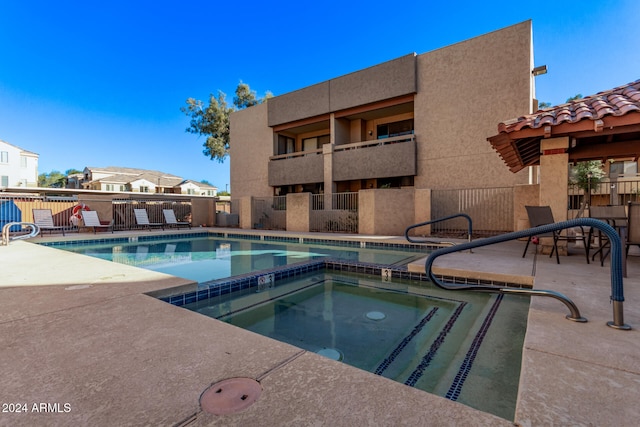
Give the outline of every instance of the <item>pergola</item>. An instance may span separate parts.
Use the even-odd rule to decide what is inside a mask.
[[[586,160],[629,159],[638,160],[640,153],[640,79],[632,83],[518,118],[499,124],[497,135],[487,138],[511,171],[515,173],[529,166],[540,165],[540,186],[527,186],[526,191],[518,188],[514,197],[514,220],[518,222],[526,221],[525,205],[551,205],[555,221],[567,220],[568,164]]]
[[[577,100],[502,123],[498,125],[498,134],[487,139],[513,173],[517,172],[526,167],[540,164],[541,156],[549,154],[567,153],[569,162],[615,158],[632,158],[637,161],[640,153],[640,79],[632,83]],[[543,140],[563,137],[568,138],[567,148],[544,148]]]

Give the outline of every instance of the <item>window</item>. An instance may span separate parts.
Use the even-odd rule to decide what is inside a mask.
[[[377,126],[377,138],[381,139],[405,135],[413,134],[414,130],[414,121],[415,120],[411,119],[395,122],[383,124]]]
[[[114,189],[114,185],[112,184],[106,184],[106,191],[113,191]]]
[[[4,176],[0,176],[0,186],[4,187],[8,187],[8,180],[9,178],[10,177],[2,175]]]
[[[293,138],[281,135],[278,135],[278,149],[277,154],[284,154],[293,153],[295,150],[295,139]]]
[[[312,150],[321,149],[323,145],[330,142],[330,135],[323,135],[318,137],[306,138],[302,140],[303,146],[303,151],[308,151]]]
[[[22,168],[26,168],[27,166],[27,157],[25,156],[20,156],[20,165]]]
[[[619,175],[624,175],[635,176],[637,173],[637,162],[631,161],[618,161],[611,163],[609,175],[611,177],[615,177]]]
[[[138,191],[145,193],[149,193],[149,187],[147,186],[140,186],[140,190]]]
[[[1,151],[0,154],[0,163],[8,163],[8,152],[6,151]]]

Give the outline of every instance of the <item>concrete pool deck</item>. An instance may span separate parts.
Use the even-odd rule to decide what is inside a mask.
[[[515,423],[331,360],[159,301],[145,293],[191,283],[187,280],[34,244],[39,241],[62,239],[56,236],[14,242],[0,248],[0,340],[0,401],[3,410],[26,409],[23,413],[0,412],[0,426],[89,425],[93,426],[142,425],[204,426],[209,425],[463,425],[511,426]],[[605,325],[613,319],[609,262],[588,264],[576,251],[556,264],[554,258],[538,255],[533,288],[554,290],[570,297],[590,322],[576,323],[563,318],[569,311],[558,300],[535,297],[531,299],[515,424],[526,426],[549,425],[601,425],[636,426],[640,414],[640,256],[630,256],[625,287],[624,321],[634,329],[620,332]],[[533,255],[521,258],[524,242],[508,242],[439,257],[434,266],[443,274],[453,273],[479,277],[498,274],[532,280]],[[218,416],[200,411],[199,396],[213,383],[232,377],[257,378],[264,390],[256,403],[240,413]],[[404,243],[402,237],[330,235],[326,237]],[[91,239],[93,234],[84,233],[67,238]]]

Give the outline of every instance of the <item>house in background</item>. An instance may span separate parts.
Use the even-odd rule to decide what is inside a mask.
[[[38,183],[38,163],[39,155],[16,146],[0,140],[0,187],[37,187]]]
[[[136,192],[145,193],[186,194],[212,196],[217,196],[217,188],[207,184],[189,180],[173,175],[158,171],[119,167],[85,167],[81,176],[75,174],[68,177],[68,188],[80,188],[99,191],[112,192]]]

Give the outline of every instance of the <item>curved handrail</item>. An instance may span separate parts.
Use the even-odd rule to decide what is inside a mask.
[[[40,232],[39,226],[34,223],[26,222],[11,222],[4,225],[2,229],[1,245],[8,245],[9,241],[25,239],[37,236]],[[17,225],[30,227],[32,229],[30,233],[12,237],[10,237],[10,228]]]
[[[412,225],[406,228],[404,235],[407,240],[412,243],[436,243],[431,241],[423,240],[415,240],[410,237],[408,233],[412,229],[431,224],[436,223],[455,218],[459,217],[463,217],[467,219],[468,223],[468,241],[471,242],[472,238],[472,220],[470,216],[464,213],[458,213],[452,215]]]
[[[591,218],[579,218],[571,220],[550,224],[504,234],[440,249],[431,253],[425,262],[425,268],[426,272],[435,285],[446,290],[471,290],[483,292],[512,293],[545,296],[556,298],[563,302],[571,311],[571,315],[566,316],[569,320],[580,321],[587,321],[580,314],[574,303],[564,295],[554,291],[541,291],[512,288],[503,288],[479,285],[457,285],[445,284],[435,277],[432,271],[433,262],[438,257],[446,254],[488,245],[551,232],[573,227],[586,226],[597,228],[604,232],[611,242],[611,294],[610,298],[613,302],[613,322],[607,322],[608,326],[618,329],[629,330],[630,326],[624,324],[623,311],[623,301],[622,244],[618,235],[614,228],[602,221]]]

